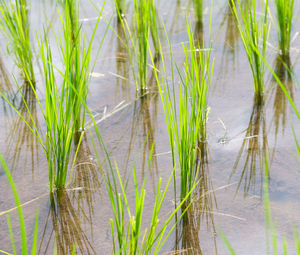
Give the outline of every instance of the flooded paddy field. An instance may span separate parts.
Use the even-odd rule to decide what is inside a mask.
[[[92,46],[90,81],[86,103],[94,117],[115,170],[115,162],[123,180],[129,180],[126,192],[128,203],[134,213],[136,200],[133,171],[135,165],[138,187],[142,186],[145,179],[145,201],[141,229],[148,228],[151,221],[159,177],[162,181],[161,191],[165,188],[173,170],[171,149],[162,98],[156,78],[157,73],[162,75],[164,64],[166,69],[166,79],[171,81],[173,72],[176,86],[182,80],[177,70],[185,71],[185,56],[182,45],[189,45],[186,19],[190,21],[194,38],[209,47],[211,42],[211,60],[214,59],[214,68],[207,98],[209,111],[207,115],[206,138],[201,153],[201,163],[198,168],[198,182],[194,188],[195,196],[189,208],[178,222],[173,218],[167,228],[168,232],[175,225],[158,254],[230,254],[220,235],[220,230],[224,233],[237,254],[267,254],[264,189],[265,171],[265,158],[268,154],[268,184],[270,208],[277,229],[279,254],[282,254],[282,238],[286,239],[289,254],[296,254],[294,247],[294,230],[300,227],[299,209],[300,167],[294,133],[300,142],[300,121],[289,101],[267,67],[264,75],[264,103],[258,104],[253,89],[253,79],[247,57],[234,16],[227,0],[202,1],[202,21],[196,15],[195,2],[187,0],[160,0],[155,3],[163,58],[158,58],[155,67],[149,55],[147,61],[146,93],[142,95],[135,85],[133,69],[138,73],[138,64],[132,59],[125,43],[127,35],[118,19],[113,1],[106,1]],[[23,78],[11,55],[6,52],[8,39],[1,33],[0,89],[11,105],[2,96],[0,103],[0,150],[10,170],[20,197],[26,226],[28,247],[32,246],[36,214],[38,210],[38,233],[36,254],[53,254],[56,246],[57,254],[71,254],[76,243],[76,254],[112,254],[113,244],[110,221],[114,214],[106,187],[107,158],[97,139],[90,115],[86,117],[86,132],[82,135],[79,150],[72,146],[71,157],[77,156],[73,171],[68,171],[68,180],[65,188],[49,192],[48,160],[36,138],[24,123],[24,119],[30,122],[29,109],[39,131],[45,136],[47,129],[39,104],[45,109],[47,103],[43,69],[36,37],[40,37],[45,30],[52,49],[52,59],[59,87],[63,79],[57,70],[65,68],[56,39],[62,35],[60,20],[63,12],[63,4],[59,1],[31,0],[29,16],[35,76],[35,94],[30,86],[24,86]],[[280,78],[297,109],[300,109],[300,70],[299,3],[295,0],[288,67],[279,60],[275,3],[270,2],[268,20],[271,25],[265,59]],[[0,167],[0,250],[13,254],[6,214],[10,214],[18,254],[22,254],[18,214],[14,197],[4,171]],[[79,4],[79,21],[87,42],[91,37],[104,1],[83,0]],[[159,214],[159,224],[168,218],[178,203],[181,188],[180,181],[174,182],[172,178]],[[134,23],[134,4],[126,0],[126,7],[124,13],[127,26],[133,31]],[[179,165],[176,164],[176,180],[181,179]],[[100,156],[102,167],[98,164],[96,150]],[[24,115],[23,119],[16,113],[15,108]],[[174,69],[170,66],[171,60],[176,62]],[[178,97],[179,86],[173,89]],[[98,56],[98,48],[103,43]],[[170,58],[170,47],[173,54]],[[263,12],[259,8],[258,15]]]

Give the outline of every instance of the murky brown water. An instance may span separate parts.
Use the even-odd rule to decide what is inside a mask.
[[[276,220],[279,235],[286,237],[290,252],[293,245],[292,227],[300,225],[299,211],[300,169],[290,123],[292,123],[300,140],[300,123],[280,89],[267,71],[266,100],[265,105],[257,106],[254,101],[250,69],[232,16],[226,0],[215,0],[213,4],[212,34],[215,63],[214,77],[209,97],[210,114],[208,124],[208,140],[206,151],[207,162],[201,166],[201,181],[197,190],[199,198],[167,241],[162,252],[193,248],[189,254],[229,254],[218,233],[218,228],[224,232],[238,254],[265,254],[266,248],[263,191],[263,181],[264,173],[262,169],[264,148],[268,148],[270,152],[270,199],[273,216]],[[95,164],[95,157],[89,137],[85,137],[79,155],[78,161],[68,190],[58,195],[60,199],[48,195],[48,174],[47,163],[40,147],[23,123],[3,99],[0,103],[0,149],[13,173],[22,203],[36,199],[23,207],[25,216],[28,236],[32,236],[36,209],[39,211],[39,254],[52,254],[55,237],[61,254],[68,254],[75,241],[81,254],[110,254],[112,245],[109,220],[112,212],[99,169]],[[171,172],[172,164],[165,119],[160,98],[150,71],[148,86],[151,92],[144,100],[136,99],[135,87],[130,72],[130,66],[126,51],[113,32],[109,30],[94,71],[88,101],[90,108],[101,117],[106,112],[107,117],[98,124],[112,158],[116,160],[123,175],[129,172],[135,161],[139,180],[147,174],[147,196],[144,213],[145,227],[151,219],[155,188],[160,175],[165,186]],[[190,13],[193,18],[192,1],[162,0],[158,2],[158,11],[166,26],[177,63],[182,67],[183,57],[181,43],[188,40],[185,25],[185,14]],[[21,111],[25,108],[10,75],[11,71],[17,76],[18,72],[9,56],[5,55],[5,40],[1,37],[2,54],[0,68],[2,78],[0,87]],[[35,30],[41,31],[46,17],[51,21],[54,29],[59,27],[55,1],[43,1],[33,0],[31,13],[32,35]],[[11,190],[4,173],[0,171],[0,212],[13,208],[15,204]],[[80,11],[85,31],[92,31],[97,13],[86,0],[81,3]],[[6,218],[3,214],[0,218],[0,250],[11,251],[10,241]],[[296,37],[292,44],[291,57],[292,68],[296,78],[300,79],[300,67],[299,62],[300,38]],[[210,2],[204,1],[203,31],[194,23],[195,35],[208,39]],[[296,82],[287,81],[286,86],[299,108],[300,91]],[[170,187],[161,215],[167,215],[173,208],[173,187]],[[23,89],[31,110],[39,109],[31,92]],[[43,97],[44,90],[38,65],[36,65],[38,93]],[[280,67],[276,62],[276,53],[270,45],[268,58],[273,67]],[[108,2],[103,15],[108,21],[114,13],[114,7]],[[103,18],[94,45],[100,42],[105,29],[105,23]],[[155,145],[151,167],[147,172],[147,160],[153,141]],[[13,210],[12,215],[15,236],[19,234],[17,213]],[[300,30],[299,20],[294,19],[292,36]],[[38,120],[41,130],[46,129],[38,110],[34,116]],[[276,46],[276,30],[272,29],[269,43]],[[115,16],[111,26],[121,34]],[[59,52],[54,52],[54,63],[59,67]],[[134,201],[133,189],[129,188],[128,195],[130,202]],[[295,4],[295,15],[299,14],[299,3]],[[20,240],[16,240],[16,245],[20,248]],[[95,1],[99,7],[102,1]]]

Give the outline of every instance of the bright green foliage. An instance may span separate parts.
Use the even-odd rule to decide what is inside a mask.
[[[284,56],[287,56],[289,52],[290,46],[290,41],[292,25],[293,12],[294,4],[294,0],[275,0],[276,7],[277,13],[277,19],[279,30],[278,35],[280,54]]]
[[[136,51],[137,56],[138,72],[138,80],[141,91],[145,90],[147,85],[147,75],[148,53],[148,49],[150,30],[150,6],[149,1],[138,0],[134,0],[135,14],[135,36],[137,40]]]
[[[261,57],[265,58],[266,52],[267,41],[269,37],[270,26],[269,26],[267,18],[268,4],[268,0],[265,3],[263,15],[262,19],[259,18],[256,7],[256,0],[250,1],[246,1],[243,8],[239,0],[235,1],[231,0],[231,4],[232,10],[236,18],[241,38],[248,58],[252,73],[254,84],[254,91],[257,96],[261,98],[263,94],[264,90],[264,82],[265,64]],[[242,15],[240,20],[238,13],[238,8]]]
[[[30,37],[30,33],[29,28],[30,28],[28,15],[27,2],[26,0],[20,0],[10,1],[8,4],[6,0],[0,0],[0,10],[2,18],[0,21],[0,27],[5,36],[7,37],[9,42],[8,49],[9,52],[14,54],[15,58],[15,63],[21,70],[24,78],[30,82],[35,83],[35,79],[33,65],[33,56],[31,48]]]
[[[60,93],[58,90],[55,77],[50,46],[45,35],[45,38],[39,41],[39,46],[41,58],[43,64],[43,68],[46,88],[46,108],[44,114],[47,129],[45,150],[48,162],[49,178],[49,182],[50,190],[52,191],[54,187],[59,188],[63,188],[65,185],[69,164],[72,145],[75,132],[75,125],[72,125],[72,111],[74,104],[74,102],[69,95],[70,91],[67,86],[67,82],[64,81]]]
[[[52,59],[51,49],[46,35],[38,41],[40,56],[42,63],[46,89],[46,105],[44,110],[42,107],[32,82],[29,82],[35,95],[45,121],[47,129],[45,143],[43,136],[38,128],[25,100],[24,96],[22,95],[24,103],[30,117],[31,123],[27,122],[20,112],[19,112],[0,90],[2,96],[13,108],[26,124],[30,130],[35,136],[42,147],[48,160],[49,181],[50,191],[65,187],[72,154],[72,150],[73,140],[79,146],[82,136],[79,131],[84,128],[85,111],[86,107],[87,88],[90,71],[90,61],[92,42],[102,14],[103,6],[102,8],[89,44],[87,50],[81,42],[81,33],[78,21],[77,4],[71,0],[65,1],[65,20],[61,19],[64,36],[64,41],[60,40],[60,45],[64,63],[66,68],[64,72],[59,71],[63,79],[62,85],[58,86],[56,82],[55,69]],[[78,152],[76,152],[74,158],[74,163]]]
[[[153,254],[161,254],[160,251],[162,247],[173,230],[177,222],[170,226],[169,225],[178,211],[186,201],[195,187],[192,187],[191,190],[178,206],[177,205],[164,222],[160,222],[159,218],[159,214],[162,206],[165,201],[167,191],[173,176],[171,175],[166,185],[165,189],[161,190],[161,179],[159,179],[157,186],[151,222],[148,228],[144,229],[141,227],[144,223],[143,213],[146,194],[145,187],[146,179],[144,179],[140,188],[137,179],[135,166],[132,168],[135,200],[135,208],[131,209],[128,199],[127,188],[129,184],[129,178],[124,182],[121,177],[117,164],[113,167],[111,160],[104,144],[98,128],[94,121],[98,141],[103,148],[105,152],[108,165],[105,174],[105,185],[109,196],[113,211],[113,217],[110,221],[111,225],[112,237],[114,241],[112,254],[121,255],[144,254],[142,255]],[[152,148],[149,158],[148,166],[149,168],[152,157],[153,150]],[[101,161],[96,149],[97,158],[99,164],[101,167]],[[185,211],[181,214],[184,215]]]
[[[206,124],[208,112],[207,102],[208,90],[211,82],[211,78],[213,73],[214,61],[210,67],[211,61],[210,57],[211,49],[196,48],[192,31],[188,21],[186,24],[189,37],[189,47],[183,45],[183,49],[185,54],[184,71],[184,75],[179,70],[180,80],[178,88],[174,76],[174,61],[171,51],[171,62],[172,82],[170,85],[167,78],[164,56],[161,49],[163,69],[163,73],[160,80],[156,71],[156,77],[164,108],[167,124],[173,161],[173,167],[176,168],[176,162],[179,160],[181,189],[181,199],[183,199],[190,191],[195,182],[197,174],[197,162],[199,150],[199,143],[205,142],[206,136]],[[177,88],[178,90],[178,100],[177,97]]]
[[[140,93],[140,95],[144,95],[147,89],[148,59],[149,61],[149,46],[152,42],[156,56],[155,54],[156,61],[159,57],[159,21],[155,5],[155,0],[143,1],[145,0],[134,0],[134,11],[132,32],[128,25],[126,18],[122,19],[121,20],[119,15],[119,21],[121,21],[122,27],[124,32],[127,36],[126,41],[122,43],[127,49],[132,70],[133,77],[135,84],[136,88]],[[138,69],[136,72],[136,64]]]
[[[213,76],[214,60],[212,62],[212,66],[210,66],[211,52],[211,46],[207,49],[201,48],[200,45],[204,45],[204,42],[197,42],[195,45],[195,40],[191,28],[191,26],[188,22],[186,26],[189,38],[189,47],[186,47],[183,43],[183,50],[185,55],[184,72],[185,79],[183,83],[185,92],[190,98],[189,102],[192,110],[191,115],[195,120],[195,128],[199,128],[196,133],[198,134],[198,142],[206,142],[206,124],[209,110],[208,105],[208,90],[210,86],[212,77]]]
[[[82,37],[81,27],[79,23],[78,0],[66,0],[64,8],[64,17],[61,17],[61,22],[63,30],[63,39],[60,39],[59,43],[65,66],[64,81],[64,87],[69,90],[67,95],[73,106],[71,110],[72,112],[73,124],[75,127],[75,134],[76,144],[78,142],[80,131],[84,131],[85,117],[85,111],[82,103],[86,101],[90,76],[90,64],[92,45],[96,30],[98,26],[103,8],[102,8],[90,41],[88,47],[86,48],[84,40]]]

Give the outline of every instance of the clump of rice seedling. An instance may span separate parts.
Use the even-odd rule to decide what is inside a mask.
[[[179,72],[181,79],[179,83],[178,100],[176,92],[177,85],[174,76],[174,62],[171,50],[171,62],[172,82],[169,84],[166,73],[165,61],[161,50],[164,73],[160,80],[156,71],[156,76],[158,85],[164,108],[167,124],[173,161],[173,167],[176,168],[176,161],[179,160],[181,191],[180,196],[182,200],[189,192],[195,181],[197,174],[197,157],[199,149],[199,144],[206,141],[206,124],[208,113],[207,101],[208,89],[210,85],[213,72],[214,60],[211,65],[211,48],[205,50],[198,45],[199,49],[196,48],[193,35],[188,20],[186,24],[189,37],[189,47],[183,46],[183,50],[185,54],[184,73]]]
[[[136,0],[134,1],[135,13],[135,35],[137,39],[136,51],[138,58],[137,57],[138,71],[138,79],[139,85],[141,92],[145,91],[147,84],[147,76],[148,54],[148,49],[150,29],[150,1]]]
[[[258,18],[256,6],[256,1],[249,1],[242,7],[239,0],[235,4],[234,0],[231,0],[231,4],[232,10],[236,18],[241,38],[247,55],[251,70],[254,83],[254,91],[258,98],[262,101],[264,90],[264,81],[265,65],[262,57],[265,58],[266,56],[266,50],[267,42],[269,35],[270,27],[267,20],[268,0],[265,3],[263,15],[262,19]],[[241,19],[239,18],[238,13],[238,9],[240,10],[241,14]]]
[[[76,136],[79,127],[84,125],[84,121],[81,119],[81,107],[87,108],[86,103],[87,88],[86,87],[87,83],[89,60],[91,49],[91,42],[87,50],[83,49],[83,59],[80,58],[81,51],[75,48],[82,45],[74,42],[71,47],[63,48],[63,44],[61,43],[63,57],[67,67],[65,72],[58,71],[63,77],[62,85],[59,92],[58,86],[56,80],[52,58],[51,48],[45,32],[44,38],[39,39],[38,42],[43,69],[46,88],[46,105],[44,110],[42,106],[32,83],[29,83],[33,89],[46,124],[47,129],[45,142],[40,131],[31,113],[27,103],[22,95],[25,104],[31,119],[31,124],[26,120],[20,111],[13,106],[0,90],[2,96],[13,108],[26,124],[30,130],[35,136],[42,147],[48,161],[49,182],[50,190],[60,189],[65,187],[68,173],[68,168],[70,167],[73,141],[75,138],[75,143],[80,144],[83,133],[82,132],[77,140]],[[71,21],[67,18],[64,31],[71,37],[72,33],[71,26]],[[98,24],[102,13],[103,8],[102,6],[95,29],[96,30]],[[79,122],[78,117],[80,120],[80,125],[74,124]],[[74,162],[75,162],[77,153],[75,153]],[[75,73],[76,70],[80,73]],[[79,66],[74,67],[75,64]],[[92,36],[94,37],[95,31]]]
[[[155,59],[158,60],[159,58],[159,34],[158,30],[159,22],[158,15],[155,6],[155,1],[153,0],[146,1],[140,0],[134,0],[134,7],[133,28],[132,32],[131,32],[126,20],[122,18],[121,23],[125,34],[128,34],[129,39],[128,37],[125,41],[131,43],[126,45],[128,52],[133,76],[135,83],[136,88],[140,93],[140,95],[144,95],[147,91],[148,59],[149,61],[149,46],[152,42],[154,48],[155,53]],[[137,65],[138,71],[135,70],[135,62]],[[151,35],[152,40],[151,42],[150,36]]]
[[[196,44],[192,33],[190,24],[187,21],[187,30],[189,38],[189,47],[183,46],[183,50],[185,55],[184,72],[184,80],[182,80],[183,85],[184,83],[185,91],[189,93],[191,108],[192,106],[192,114],[194,114],[193,118],[196,120],[195,125],[199,125],[198,136],[198,142],[206,142],[206,124],[209,111],[207,97],[208,99],[208,90],[210,86],[211,80],[213,73],[214,63],[213,59],[212,67],[210,66],[211,52],[211,46],[206,52],[206,49],[200,47],[200,43],[204,45],[204,42],[197,42]]]
[[[71,100],[73,105],[72,110],[73,125],[75,126],[75,143],[79,142],[80,132],[84,130],[85,118],[86,113],[83,106],[86,101],[88,90],[88,86],[90,78],[91,66],[91,56],[93,40],[100,20],[100,18],[104,5],[103,6],[88,45],[86,47],[84,39],[82,35],[81,26],[79,22],[78,0],[66,0],[64,4],[64,17],[61,17],[61,22],[63,30],[63,39],[59,39],[59,44],[63,58],[63,62],[65,66],[64,78],[65,88],[69,90],[68,94],[70,102]]]
[[[292,21],[293,16],[294,0],[275,0],[275,2],[277,13],[277,21],[279,30],[278,33],[279,46],[280,54],[286,57],[289,53],[291,37]]]
[[[33,83],[35,83],[35,78],[33,64],[33,56],[31,48],[30,37],[30,33],[29,29],[30,27],[28,15],[28,11],[27,0],[20,0],[10,1],[8,4],[6,0],[0,0],[0,10],[2,17],[0,21],[0,27],[5,36],[7,37],[9,42],[8,51],[14,54],[15,58],[15,62],[19,69],[21,69],[24,79],[31,81]]]
[[[55,186],[57,189],[62,188],[65,186],[69,164],[72,145],[75,132],[75,125],[72,124],[72,110],[74,103],[69,95],[70,91],[67,86],[67,81],[63,82],[60,94],[59,94],[55,77],[50,46],[45,35],[44,42],[42,38],[39,42],[40,53],[43,67],[46,89],[46,108],[44,114],[47,129],[46,138],[46,144],[44,148],[48,160],[49,182],[51,192]]]
[[[167,229],[174,217],[194,188],[194,186],[190,192],[167,218],[165,222],[160,222],[158,217],[162,206],[165,200],[165,197],[173,175],[171,175],[166,185],[165,189],[161,190],[161,178],[159,181],[157,186],[153,211],[150,226],[142,230],[144,205],[146,196],[145,186],[146,182],[145,177],[139,189],[135,167],[133,166],[132,170],[134,186],[135,200],[135,209],[132,210],[128,201],[127,188],[129,184],[129,178],[123,182],[117,163],[114,167],[103,142],[102,138],[96,125],[95,126],[98,141],[104,150],[108,164],[105,174],[105,184],[111,203],[113,211],[113,218],[110,220],[111,226],[112,237],[114,241],[112,251],[113,254],[159,254],[162,247],[176,224]],[[103,172],[104,172],[97,149],[96,151],[98,162]],[[153,149],[149,156],[148,167],[149,167],[153,153]]]

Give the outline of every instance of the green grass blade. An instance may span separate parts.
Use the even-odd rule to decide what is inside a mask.
[[[21,204],[17,191],[17,189],[14,182],[10,172],[6,163],[2,155],[0,153],[0,162],[5,172],[8,179],[10,185],[12,189],[17,207],[18,212],[19,216],[20,226],[21,237],[22,249],[22,255],[26,255],[28,254],[27,245],[26,231],[24,218],[21,206]]]

